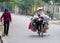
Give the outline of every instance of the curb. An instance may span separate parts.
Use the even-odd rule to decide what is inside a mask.
[[[0,35],[0,39],[1,43],[3,43],[2,37]]]
[[[8,43],[5,36],[3,38],[1,35],[1,43]]]
[[[0,22],[0,29],[1,27],[0,35],[0,39],[1,43],[7,43],[6,38],[2,36],[4,28],[3,23]]]
[[[53,24],[55,24],[60,25],[60,20],[58,21],[59,20],[55,21],[48,21],[51,22]]]

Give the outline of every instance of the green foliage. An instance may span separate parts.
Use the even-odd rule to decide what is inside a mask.
[[[44,1],[46,3],[47,3],[51,0],[41,0]]]
[[[0,2],[11,1],[9,0],[0,0]]]
[[[37,6],[41,6],[43,2],[42,0],[35,0],[35,2]]]
[[[60,0],[53,0],[56,2],[60,2]]]
[[[19,3],[19,7],[24,8],[30,9],[34,4],[34,0],[21,0]]]
[[[53,1],[54,3],[59,2],[60,2],[60,0],[41,0],[45,2],[45,3],[49,3],[49,1]]]

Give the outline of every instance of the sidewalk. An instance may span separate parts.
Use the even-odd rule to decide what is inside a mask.
[[[3,43],[2,36],[2,26],[3,26],[0,21],[0,43]]]
[[[50,20],[52,21],[48,21],[54,23],[55,24],[59,24],[60,26],[60,20]]]
[[[0,21],[0,43],[7,43],[6,38],[4,37],[2,37],[4,27],[2,23]]]

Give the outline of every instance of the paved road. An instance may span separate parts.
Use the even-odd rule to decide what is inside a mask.
[[[60,43],[60,25],[54,24],[51,22],[50,23],[50,27],[49,25],[50,29],[46,32],[48,33],[45,33],[43,38],[38,36],[39,35],[35,32],[31,32],[33,31],[28,30],[28,24],[30,21],[30,17],[19,15],[21,16],[17,15],[12,15],[12,19],[13,19],[12,23],[10,25],[9,35],[5,37],[7,42],[8,43]]]

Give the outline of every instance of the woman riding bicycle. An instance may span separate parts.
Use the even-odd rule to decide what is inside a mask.
[[[45,14],[43,11],[43,7],[39,7],[38,6],[37,11],[34,16],[33,15],[32,22],[33,20],[36,26],[37,31],[38,29],[38,33],[39,35],[42,29],[42,32],[45,25],[45,23],[47,20],[46,19],[50,17],[46,15]]]

